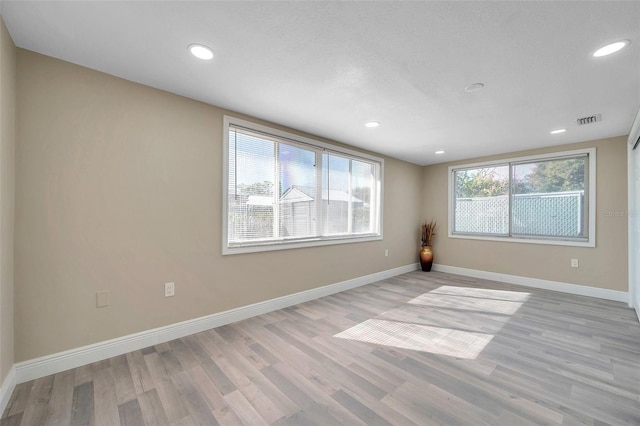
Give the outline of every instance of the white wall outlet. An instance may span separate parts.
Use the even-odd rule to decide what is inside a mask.
[[[98,308],[105,307],[109,306],[109,292],[107,291],[98,291],[100,292],[96,292],[96,307]]]
[[[385,257],[388,257],[389,253],[389,250],[387,249],[385,249],[384,254]]]
[[[165,283],[165,297],[171,297],[175,295],[175,284],[172,282],[168,283]]]
[[[579,267],[579,263],[578,259],[571,259],[571,267],[573,268],[577,268]]]

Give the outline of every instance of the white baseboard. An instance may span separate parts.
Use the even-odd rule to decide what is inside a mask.
[[[579,295],[599,298],[609,300],[623,302],[629,304],[629,293],[620,291],[605,289],[540,279],[477,270],[444,265],[434,264],[432,269],[436,271],[501,282],[530,287],[550,290]]]
[[[0,387],[0,416],[4,412],[7,405],[15,388],[16,384],[16,370],[14,365],[10,370],[7,376]]]
[[[281,297],[186,321],[113,339],[15,364],[14,385],[67,370],[154,345],[266,313],[354,288],[405,273],[414,271],[419,267],[416,263],[333,284]]]

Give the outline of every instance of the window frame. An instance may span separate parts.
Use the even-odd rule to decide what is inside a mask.
[[[228,255],[246,253],[262,252],[329,245],[378,241],[383,239],[383,233],[384,159],[379,157],[331,144],[326,143],[228,115],[223,115],[222,191],[222,255]],[[356,234],[304,237],[299,239],[282,239],[278,240],[249,242],[245,245],[235,246],[229,246],[228,222],[229,194],[229,129],[234,126],[242,128],[276,138],[278,143],[290,143],[307,147],[322,153],[336,154],[351,160],[358,160],[377,163],[377,181],[372,189],[375,193],[375,207],[377,214],[373,214],[374,226],[374,232],[366,234]],[[322,183],[317,181],[317,186],[321,187]],[[321,204],[316,205],[317,210]]]
[[[454,165],[448,166],[448,238],[506,242],[536,244],[587,247],[596,247],[596,147],[583,149],[554,152],[543,154],[509,158],[482,162]],[[588,158],[588,166],[585,193],[587,197],[584,214],[588,216],[585,222],[587,229],[587,238],[525,236],[521,235],[513,236],[511,226],[511,204],[512,194],[510,185],[508,194],[509,200],[509,235],[464,233],[454,232],[453,228],[455,221],[455,172],[459,170],[501,166],[507,165],[509,169],[509,177],[511,182],[513,171],[512,166],[521,163],[559,159],[578,156],[587,154]]]

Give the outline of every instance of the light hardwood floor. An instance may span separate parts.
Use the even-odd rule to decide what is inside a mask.
[[[640,326],[634,311],[621,303],[497,283],[441,273],[413,272],[338,294],[18,385],[3,415],[1,425],[231,425],[236,424],[315,425],[362,424],[373,425],[471,425],[494,424],[511,426],[532,424],[611,425],[640,424]]]

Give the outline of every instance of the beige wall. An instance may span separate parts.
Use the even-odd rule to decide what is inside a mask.
[[[628,292],[627,227],[626,213],[619,216],[609,214],[605,212],[625,212],[627,208],[627,156],[626,137],[613,138],[563,146],[468,160],[425,167],[423,173],[423,211],[427,218],[436,218],[440,224],[434,247],[437,264],[561,282]],[[592,248],[472,240],[447,238],[448,200],[448,166],[543,153],[562,151],[596,146],[597,173],[596,196],[596,247]],[[570,268],[570,261],[573,257],[579,259],[579,268]]]
[[[418,244],[417,225],[421,219],[437,218],[440,225],[435,244],[437,264],[627,291],[626,218],[604,215],[605,211],[626,211],[626,145],[623,137],[467,161],[461,163],[597,146],[597,248],[586,248],[495,242],[447,238],[447,164],[420,167],[389,158],[385,158],[384,241],[228,256],[221,256],[221,194],[222,118],[224,110],[17,48],[16,146],[15,245],[15,358],[17,362],[381,271],[414,263]],[[12,284],[10,250],[3,240],[1,303],[2,373],[13,361],[11,342]],[[11,232],[13,164],[3,160],[1,195],[2,232]],[[2,156],[13,149],[13,128],[3,120],[12,121],[13,105],[3,93]],[[3,90],[14,91],[4,65],[15,50],[3,31]],[[95,308],[95,292],[110,291],[110,307]],[[176,297],[163,298],[163,282],[176,282]],[[570,258],[580,259],[580,269],[569,268]]]
[[[221,256],[222,110],[217,108],[18,48],[17,65],[17,132],[15,305],[16,362],[29,359],[341,281],[417,262],[416,229],[419,219],[422,167],[385,158],[384,241],[227,256]],[[109,290],[112,304],[106,308],[95,308],[95,292]],[[163,298],[163,283],[176,282],[176,297]],[[389,257],[384,257],[384,248],[390,249]]]
[[[4,382],[14,362],[14,254],[13,250],[14,236],[15,146],[15,79],[16,49],[1,17],[0,18],[0,384]]]

